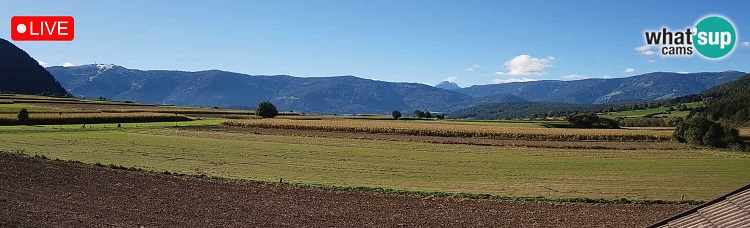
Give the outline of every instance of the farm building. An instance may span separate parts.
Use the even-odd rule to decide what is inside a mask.
[[[652,225],[651,227],[750,227],[750,183],[748,185],[687,211],[681,213]]]

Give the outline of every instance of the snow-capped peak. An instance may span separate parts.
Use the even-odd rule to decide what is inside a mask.
[[[92,81],[98,77],[101,74],[109,70],[113,69],[116,65],[112,64],[97,64],[93,65],[96,67],[96,73],[93,75],[89,76],[88,80],[91,81]]]
[[[116,65],[112,64],[96,64],[97,71],[100,72],[106,71],[111,69]]]

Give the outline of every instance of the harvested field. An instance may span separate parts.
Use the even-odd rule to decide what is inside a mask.
[[[338,131],[347,132],[383,133],[428,136],[457,137],[482,137],[494,139],[517,140],[543,140],[566,141],[592,140],[611,141],[667,141],[671,139],[671,132],[667,131],[651,130],[609,129],[580,129],[558,128],[526,127],[507,127],[495,124],[469,124],[450,122],[443,122],[439,124],[417,121],[356,120],[352,119],[295,120],[287,119],[250,119],[248,120],[227,120],[224,124],[228,126],[306,130]]]
[[[0,125],[12,125],[27,124],[40,125],[63,124],[88,124],[111,123],[123,123],[146,122],[165,122],[190,121],[191,119],[185,116],[172,114],[160,113],[65,113],[62,112],[58,113],[30,113],[28,122],[20,122],[16,114],[0,114]]]
[[[411,226],[434,227],[438,226],[539,227],[561,226],[566,227],[600,226],[613,227],[631,227],[644,226],[691,207],[687,205],[639,204],[591,204],[474,200],[458,198],[421,198],[391,194],[329,190],[316,188],[302,188],[289,185],[217,180],[97,167],[80,163],[44,160],[0,152],[0,226],[57,227],[136,227],[140,226],[197,227],[256,227],[312,227]]]
[[[167,128],[178,123],[150,123],[146,124],[124,124],[122,129],[107,125],[83,129],[74,125],[0,127],[0,150],[42,155],[53,158],[93,163],[114,164],[151,170],[264,181],[277,181],[282,178],[287,182],[328,186],[357,187],[378,187],[410,191],[490,194],[500,196],[523,197],[613,199],[625,198],[635,200],[706,200],[746,183],[750,169],[750,157],[746,154],[698,149],[672,150],[560,149],[486,146],[325,137],[311,137],[220,132]],[[180,126],[215,124],[222,120],[201,120],[179,123]]]
[[[660,142],[651,142],[647,143],[626,141],[622,142],[614,141],[540,141],[518,140],[507,140],[487,138],[483,138],[427,136],[396,134],[381,133],[349,132],[314,130],[304,130],[246,127],[237,127],[227,126],[223,127],[215,126],[192,126],[184,129],[220,132],[245,133],[249,134],[272,135],[342,138],[379,140],[421,142],[447,144],[459,144],[493,146],[516,147],[541,148],[576,149],[604,149],[627,150],[657,149],[660,150],[683,150],[696,148],[690,145],[670,141]]]
[[[171,106],[165,106],[149,105],[145,106],[141,105],[124,104],[116,103],[37,103],[36,106],[55,109],[70,110],[83,110],[103,112],[118,113],[147,112],[186,114],[230,114],[249,115],[255,112],[248,110],[220,109],[208,108],[175,107]]]
[[[209,115],[253,115],[255,111],[249,110],[244,110],[217,108],[187,107],[166,106],[149,104],[143,104],[124,102],[106,101],[81,100],[73,98],[60,98],[22,95],[16,96],[4,95],[0,94],[0,113],[10,114],[17,113],[21,108],[26,108],[33,113],[96,113],[100,112],[113,113],[139,113],[143,112],[158,113]]]

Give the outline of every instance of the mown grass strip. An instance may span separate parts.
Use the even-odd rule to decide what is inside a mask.
[[[233,179],[224,177],[203,175],[188,174],[166,171],[161,172],[134,167],[130,167],[114,164],[105,164],[99,163],[91,164],[73,160],[51,159],[43,155],[31,155],[21,152],[16,152],[0,151],[0,156],[20,156],[42,162],[48,163],[52,161],[70,163],[83,166],[97,167],[146,173],[153,175],[169,175],[177,177],[183,177],[237,183],[250,183],[308,189],[314,189],[330,191],[340,191],[359,192],[387,194],[423,198],[452,198],[482,200],[514,201],[525,202],[573,203],[621,204],[679,204],[700,205],[705,201],[689,200],[674,201],[666,200],[643,200],[622,198],[616,199],[590,198],[579,197],[575,198],[549,198],[540,196],[538,197],[516,197],[487,194],[456,192],[444,192],[414,191],[375,187],[367,187],[357,186],[353,187],[328,185],[283,182],[283,179],[278,182],[274,182],[242,179]]]

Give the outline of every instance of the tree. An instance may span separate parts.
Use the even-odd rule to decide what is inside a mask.
[[[27,109],[26,108],[22,108],[19,112],[17,116],[19,122],[22,123],[28,123],[29,119],[29,114]]]
[[[745,141],[740,137],[739,132],[738,130],[734,128],[724,127],[723,130],[723,136],[721,140],[725,145],[727,147],[732,148],[738,150],[745,150],[746,148]]]
[[[276,107],[270,102],[268,101],[264,101],[259,104],[256,110],[256,115],[260,116],[264,118],[272,118],[278,115],[278,111]]]
[[[414,113],[415,117],[419,118],[422,119],[420,118],[425,118],[426,115],[424,114],[426,113],[420,110],[415,110]]]
[[[402,115],[400,111],[396,111],[396,110],[391,113],[392,114],[392,118],[395,120],[396,120],[400,119]]]
[[[705,133],[702,140],[703,144],[706,145],[716,147],[723,147],[725,146],[723,142],[722,141],[724,131],[723,130],[720,124],[716,123],[713,123],[708,129]]]
[[[434,116],[439,120],[441,120],[445,119],[445,114],[438,114]]]
[[[616,129],[620,128],[618,121],[610,119],[604,118],[599,118],[596,114],[592,113],[578,113],[568,117],[568,121],[573,127],[578,128],[599,128],[612,129]]]
[[[722,124],[711,121],[703,117],[694,117],[679,123],[676,127],[673,136],[677,141],[685,143],[715,147],[735,147],[740,148],[744,147],[744,144],[738,133],[737,129],[724,126]]]
[[[424,114],[424,118],[431,119],[433,117],[430,111],[425,111]]]
[[[685,121],[678,126],[675,131],[676,136],[679,141],[697,145],[703,145],[703,140],[704,136],[713,123],[709,120],[705,118],[701,117],[694,117],[696,118],[691,118]]]
[[[568,122],[572,125],[577,128],[591,128],[599,119],[599,117],[592,113],[578,113],[568,117]]]

